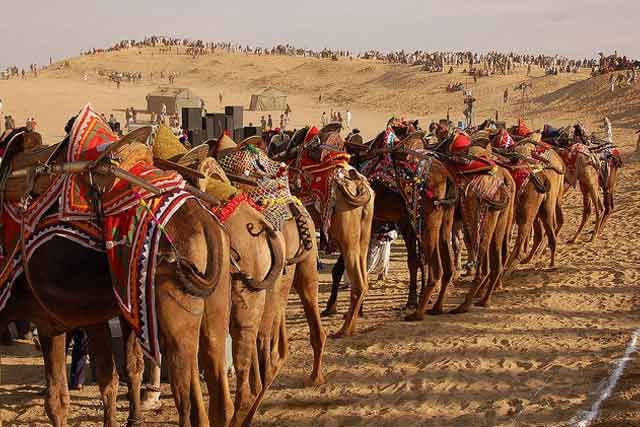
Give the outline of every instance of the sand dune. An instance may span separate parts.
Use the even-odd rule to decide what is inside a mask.
[[[548,269],[545,256],[532,265],[520,266],[507,280],[489,309],[474,308],[468,315],[431,317],[420,323],[406,323],[401,320],[407,292],[405,256],[400,242],[394,245],[391,273],[385,283],[373,283],[365,304],[365,316],[358,337],[328,340],[325,361],[326,385],[305,390],[302,385],[312,360],[302,308],[296,296],[291,294],[288,326],[291,338],[291,357],[257,415],[255,426],[566,426],[580,411],[588,410],[600,383],[610,375],[610,362],[621,356],[633,330],[640,326],[638,311],[640,196],[637,180],[640,169],[640,156],[634,152],[633,129],[639,126],[640,93],[637,88],[607,93],[606,78],[588,79],[587,74],[545,76],[537,70],[524,112],[532,128],[548,122],[560,125],[582,121],[592,128],[606,114],[612,119],[617,143],[622,147],[625,165],[617,191],[617,209],[597,243],[564,244],[577,227],[582,203],[578,192],[572,191],[565,200],[565,222],[555,269]],[[74,59],[42,74],[39,79],[0,81],[0,95],[7,111],[17,118],[35,115],[49,141],[60,137],[65,120],[89,100],[107,114],[113,109],[127,106],[144,107],[144,95],[159,82],[127,85],[118,90],[95,74],[96,70],[179,72],[177,85],[190,87],[203,96],[210,110],[219,109],[217,94],[222,90],[225,104],[247,104],[252,91],[269,85],[289,93],[295,127],[318,121],[323,110],[352,108],[355,123],[369,136],[381,130],[390,114],[433,120],[445,116],[449,106],[453,118],[461,115],[463,95],[446,93],[444,87],[451,81],[466,81],[458,69],[454,75],[424,73],[415,68],[360,60],[335,62],[301,58],[218,55],[196,59],[152,55],[150,49]],[[0,398],[10,426],[46,426],[42,398],[36,394],[43,383],[41,361],[28,343],[0,348],[3,353]],[[513,86],[527,79],[524,70],[514,75],[482,78],[472,88],[478,100],[479,118],[496,112],[511,121],[524,111]],[[636,356],[595,426],[640,425],[637,378],[639,364]],[[99,426],[101,413],[96,386],[72,394],[71,426]],[[163,408],[149,416],[151,426],[177,425],[176,411],[167,393]],[[453,287],[446,307],[453,308],[470,284],[465,279]],[[330,287],[328,274],[322,274],[320,303],[327,301]],[[336,332],[343,319],[339,315],[323,321],[328,332]],[[503,107],[502,92],[509,86],[513,101]],[[348,293],[341,293],[339,309],[346,310]],[[121,421],[125,421],[126,400],[119,401]],[[81,81],[83,72],[90,72],[89,82]],[[323,94],[324,104],[317,105],[317,94]]]

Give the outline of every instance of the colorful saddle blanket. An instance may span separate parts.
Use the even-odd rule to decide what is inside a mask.
[[[391,153],[385,153],[362,164],[360,168],[361,173],[372,183],[379,182],[388,189],[401,195],[415,232],[419,232],[421,225],[422,201],[424,197],[433,199],[433,191],[427,187],[433,159],[427,155],[427,150],[416,148],[411,151],[421,155],[405,155],[394,159]],[[388,127],[383,140],[383,148],[393,149],[400,141],[391,127]]]
[[[3,203],[2,210],[5,248],[14,248],[6,259],[0,274],[0,309],[10,296],[12,284],[22,271],[22,256],[28,261],[33,251],[53,234],[69,238],[92,249],[106,252],[109,263],[113,288],[124,317],[136,332],[143,348],[151,358],[159,360],[159,346],[155,302],[155,272],[157,251],[164,227],[186,200],[193,197],[182,190],[186,183],[180,175],[171,171],[163,171],[143,161],[127,164],[127,159],[121,159],[130,173],[157,187],[163,193],[158,197],[144,189],[132,187],[127,181],[116,181],[109,191],[100,196],[104,227],[99,228],[94,225],[96,198],[86,177],[81,175],[63,175],[53,181],[47,191],[27,206],[20,216],[17,204]],[[89,104],[82,109],[73,126],[66,155],[66,161],[95,160],[107,147],[118,139]],[[22,245],[15,244],[19,237],[23,227],[26,254],[21,253]]]
[[[261,209],[264,215],[276,229],[281,230],[285,222],[293,217],[289,207],[290,203],[301,203],[291,193],[289,186],[288,176],[286,165],[272,160],[261,150],[251,145],[247,145],[225,155],[219,159],[219,163],[225,173],[251,177],[257,179],[258,185],[254,186],[239,184],[238,188],[242,189]]]
[[[319,215],[323,232],[329,239],[329,230],[335,205],[336,180],[343,179],[352,168],[349,164],[350,155],[345,152],[329,151],[325,152],[321,162],[315,161],[308,156],[308,151],[303,149],[299,153],[295,163],[297,170],[290,175],[291,185],[296,195],[305,207],[312,207]]]
[[[592,164],[597,170],[599,167],[599,160],[589,149],[586,145],[579,143],[571,144],[567,149],[558,150],[560,155],[564,162],[566,167],[566,171],[565,178],[570,185],[575,187],[577,183],[577,159],[579,155],[583,155],[587,157],[590,164]]]

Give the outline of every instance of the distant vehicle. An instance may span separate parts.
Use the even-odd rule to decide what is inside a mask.
[[[10,76],[8,72],[6,71],[0,71],[0,80],[9,80]]]

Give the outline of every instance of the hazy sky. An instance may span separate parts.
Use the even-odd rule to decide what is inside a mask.
[[[152,0],[3,0],[0,28],[0,68],[12,64],[47,63],[50,55],[55,59],[76,55],[83,49],[107,46],[120,39],[139,39],[152,34],[161,34],[213,41],[227,40],[261,46],[288,43],[307,48],[344,48],[359,51],[371,48],[383,50],[396,49],[452,50],[467,49],[478,51],[495,50],[558,54],[579,57],[593,57],[600,51],[614,51],[636,58],[640,56],[640,0],[390,0],[266,0],[254,1],[232,0]]]

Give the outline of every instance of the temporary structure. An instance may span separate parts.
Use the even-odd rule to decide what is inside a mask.
[[[272,88],[267,88],[260,92],[252,95],[249,110],[254,111],[282,111],[286,108],[287,98],[286,94]]]
[[[202,99],[199,97],[189,89],[185,88],[167,87],[160,87],[146,96],[147,103],[147,111],[159,114],[162,113],[162,104],[166,105],[166,114],[172,114],[176,113],[181,114],[183,108],[198,108],[202,107]]]

